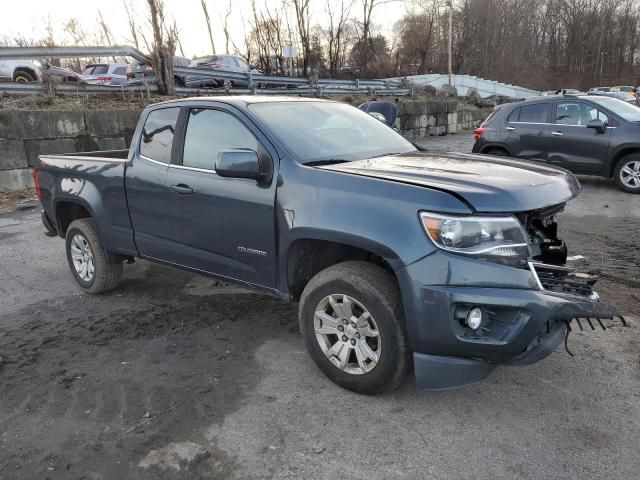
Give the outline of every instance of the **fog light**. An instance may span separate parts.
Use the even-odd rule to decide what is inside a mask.
[[[468,313],[466,317],[466,323],[468,327],[475,331],[481,326],[482,322],[482,310],[479,308],[472,308]]]

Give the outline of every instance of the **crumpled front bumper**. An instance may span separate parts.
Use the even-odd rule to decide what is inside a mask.
[[[613,306],[597,301],[597,295],[577,294],[546,290],[533,269],[516,268],[438,251],[401,270],[398,275],[403,297],[409,340],[413,349],[417,388],[436,390],[454,388],[477,382],[485,378],[499,365],[524,365],[534,363],[548,356],[566,339],[568,329],[574,319],[593,319],[594,326],[604,319],[612,319],[619,314]],[[465,326],[464,319],[470,308],[480,308],[483,313],[483,326],[476,332]]]

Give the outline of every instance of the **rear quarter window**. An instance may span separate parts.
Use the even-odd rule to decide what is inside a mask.
[[[145,122],[140,143],[140,154],[150,159],[164,163],[170,163],[173,142],[179,111],[179,107],[172,107],[152,111],[148,116]]]
[[[126,75],[127,68],[125,67],[116,67],[113,71],[112,73],[115,75]]]
[[[108,69],[108,65],[97,65],[94,69],[92,73],[94,75],[99,75],[107,73]]]
[[[536,123],[547,123],[548,121],[549,104],[543,103],[538,104],[524,105],[520,107],[519,122]]]
[[[520,111],[520,107],[519,107],[515,109],[508,115],[507,120],[509,122],[518,122],[519,120]]]

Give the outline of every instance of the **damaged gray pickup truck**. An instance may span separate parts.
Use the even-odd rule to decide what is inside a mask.
[[[555,167],[503,158],[456,153],[429,155],[379,120],[351,106],[326,100],[255,97],[188,98],[149,106],[143,112],[129,150],[61,155],[42,155],[33,173],[43,208],[42,219],[49,232],[65,239],[69,267],[80,287],[93,294],[113,290],[121,281],[124,263],[142,259],[242,284],[299,303],[299,326],[309,354],[325,375],[337,384],[357,392],[375,394],[397,387],[414,368],[418,388],[447,389],[481,381],[500,365],[528,365],[546,357],[565,341],[571,327],[603,326],[619,315],[614,308],[600,301],[592,286],[597,278],[566,268],[567,246],[558,238],[555,217],[581,189],[573,174]]]

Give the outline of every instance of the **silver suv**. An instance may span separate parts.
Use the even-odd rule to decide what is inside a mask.
[[[6,81],[27,82],[42,81],[42,76],[41,70],[43,67],[43,63],[37,59],[0,59],[0,80]]]

